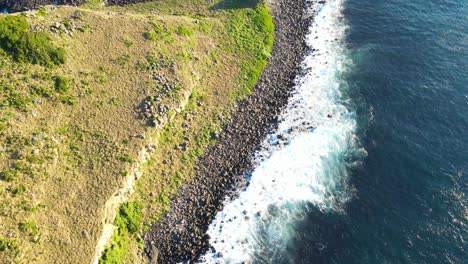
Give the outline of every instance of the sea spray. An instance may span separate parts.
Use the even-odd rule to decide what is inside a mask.
[[[207,233],[213,248],[200,261],[208,263],[238,263],[244,261],[272,263],[281,258],[285,251],[295,222],[300,221],[310,205],[323,210],[341,210],[342,206],[351,196],[351,188],[347,183],[349,167],[356,163],[366,152],[359,148],[355,134],[356,120],[346,96],[347,87],[343,77],[350,64],[342,41],[346,27],[342,15],[342,0],[332,0],[323,5],[319,4],[311,8],[317,11],[306,40],[311,53],[304,59],[302,75],[297,78],[295,90],[290,99],[288,105],[279,118],[278,128],[267,137],[254,157],[255,165],[254,170],[247,176],[249,184],[234,200],[226,200],[224,209],[218,213]]]

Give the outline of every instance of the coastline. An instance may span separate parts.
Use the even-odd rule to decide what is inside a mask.
[[[255,149],[263,139],[267,132],[276,122],[276,115],[286,104],[306,48],[303,39],[308,27],[308,19],[304,16],[306,4],[301,1],[288,2],[281,0],[279,1],[270,1],[269,6],[272,12],[276,27],[276,40],[270,64],[265,70],[256,86],[254,94],[244,101],[239,103],[230,122],[226,127],[215,146],[208,148],[207,153],[202,160],[198,162],[197,177],[186,187],[182,187],[179,196],[183,205],[176,208],[175,219],[182,219],[180,223],[190,222],[187,229],[191,232],[180,231],[186,239],[176,246],[180,248],[184,247],[186,259],[195,259],[208,248],[208,238],[205,234],[211,220],[222,207],[222,202],[227,195],[234,196],[239,187],[245,184],[243,175],[251,166],[251,157]],[[109,215],[104,217],[103,224],[110,228],[106,234],[104,240],[110,239],[110,235],[115,228],[112,224],[116,213],[114,199],[121,201],[128,199],[128,195],[133,192],[131,187],[124,186],[117,192],[118,196],[111,195],[111,200],[106,200],[104,211],[110,211]],[[125,182],[132,183],[141,176],[134,168],[139,166],[145,159],[138,153],[138,161],[132,165],[131,174],[126,174]],[[159,251],[146,248],[146,253],[154,260],[154,253]],[[85,230],[79,235],[88,238],[90,233]],[[175,227],[178,222],[168,222],[170,227]],[[103,244],[98,243],[98,253],[102,250]],[[170,246],[173,242],[165,240],[165,244]],[[194,217],[190,219],[193,209],[196,213]],[[164,229],[177,235],[178,231],[173,232],[169,229]],[[177,237],[171,237],[176,241],[182,240]],[[4,10],[6,11],[17,12],[14,10]],[[29,8],[38,8],[39,5]],[[206,178],[205,174],[212,176]],[[44,5],[49,0],[44,0]],[[170,261],[174,258],[166,258]],[[204,198],[207,193],[208,199]]]
[[[29,106],[48,110],[44,117],[18,113],[34,122],[16,119],[14,132],[28,138],[32,136],[25,124],[45,120],[40,126],[50,128],[50,132],[43,133],[51,138],[59,138],[60,151],[55,152],[50,167],[54,175],[73,175],[73,177],[49,177],[37,184],[24,183],[27,193],[22,197],[9,190],[6,195],[14,196],[18,205],[24,197],[46,190],[38,200],[47,204],[57,203],[53,211],[39,210],[18,219],[1,214],[6,223],[0,231],[0,243],[8,242],[11,246],[0,254],[9,254],[8,260],[20,259],[27,262],[34,258],[40,262],[51,262],[67,258],[73,262],[88,263],[97,251],[106,250],[98,262],[109,263],[146,263],[141,237],[151,221],[160,217],[167,209],[169,199],[156,199],[174,194],[184,178],[193,175],[194,165],[208,145],[212,145],[228,111],[233,111],[235,100],[254,87],[251,77],[257,78],[266,63],[266,55],[261,51],[271,51],[273,27],[270,16],[265,8],[258,12],[251,7],[232,10],[223,15],[223,11],[210,11],[211,5],[207,2],[200,2],[199,9],[208,16],[196,20],[186,15],[175,15],[173,10],[158,9],[158,2],[121,8],[93,7],[86,5],[81,7],[47,6],[38,10],[25,12],[33,31],[45,30],[55,40],[66,46],[70,58],[65,66],[55,69],[60,77],[68,66],[72,71],[65,76],[81,87],[73,86],[70,94],[90,86],[95,91],[110,91],[102,102],[124,98],[121,103],[105,103],[99,108],[92,104],[96,96],[79,97],[69,105],[54,98],[46,100],[45,108],[34,99]],[[154,33],[152,19],[156,12],[159,21],[164,21],[171,41],[162,41],[145,37],[148,32]],[[189,104],[167,125],[150,126],[147,122],[150,117],[164,118],[174,115],[185,97],[190,92]],[[26,221],[37,230],[44,230],[41,243],[32,243],[26,230],[17,227]],[[31,70],[31,79],[21,79],[25,85],[17,87],[27,95],[19,99],[42,95],[30,93],[29,86],[36,78]],[[156,64],[150,54],[157,54],[163,52],[175,67],[165,63]],[[78,25],[87,25],[86,29],[65,33],[67,23]],[[150,112],[142,103],[155,99],[154,93],[160,100]],[[161,0],[181,11],[195,12],[188,7]],[[11,151],[31,152],[32,147],[13,145]],[[95,80],[83,75],[80,69],[98,73]],[[43,77],[47,87],[54,89],[54,78]],[[8,72],[16,70],[15,62],[1,66]],[[87,166],[100,160],[102,153],[108,157],[97,166]],[[12,183],[0,180],[2,186],[20,184],[19,178]],[[60,114],[63,118],[54,123],[49,122],[49,118]],[[73,140],[78,133],[90,135],[83,140]],[[54,112],[49,104],[64,104]],[[4,168],[8,173],[10,168],[0,167],[0,176],[3,180]],[[188,29],[188,34],[178,33],[179,28]],[[140,110],[153,116],[140,117]],[[87,220],[83,225],[76,225],[77,220]],[[258,31],[251,29],[251,24],[262,29]],[[65,224],[54,230],[60,220]],[[73,160],[63,153],[73,153]],[[116,63],[114,58],[123,58],[122,62]],[[237,31],[229,31],[235,23]],[[57,24],[65,28],[57,32]],[[27,176],[25,170],[20,172],[20,176]],[[148,161],[146,152],[152,152]],[[190,57],[178,56],[182,52]],[[115,56],[121,52],[127,56]],[[64,130],[65,125],[74,128]],[[68,164],[79,159],[79,163]],[[34,66],[21,65],[30,69]],[[26,160],[31,167],[34,163]],[[107,118],[106,113],[114,115]]]
[[[307,51],[304,38],[307,33],[312,17],[307,14],[307,7],[312,1],[292,0],[269,0],[268,4],[275,23],[275,40],[271,60],[258,81],[253,94],[243,101],[234,112],[230,121],[219,137],[217,143],[213,146],[209,147],[199,162],[193,180],[182,185],[174,197],[166,216],[154,226],[145,235],[145,252],[150,263],[168,263],[195,260],[209,249],[209,237],[206,233],[208,227],[218,211],[222,209],[223,203],[226,196],[233,197],[241,187],[245,184],[244,175],[252,165],[251,156],[269,131],[276,122],[277,115],[284,107],[294,86],[294,81],[300,70],[300,64]]]

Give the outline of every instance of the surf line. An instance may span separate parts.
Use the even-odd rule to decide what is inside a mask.
[[[310,12],[315,12],[315,16],[306,38],[310,51],[302,63],[302,74],[296,78],[296,86],[285,110],[280,114],[278,127],[263,142],[260,150],[255,154],[253,171],[247,177],[249,183],[236,199],[227,199],[223,210],[219,212],[207,231],[212,248],[199,261],[206,263],[241,263],[247,261],[275,262],[285,256],[287,244],[294,235],[294,226],[296,222],[301,221],[310,205],[325,211],[329,210],[340,211],[342,207],[352,196],[351,188],[348,183],[348,170],[367,154],[359,145],[356,134],[356,118],[346,96],[347,86],[344,76],[351,65],[344,43],[346,24],[342,14],[344,0],[331,0],[324,3],[316,3],[311,6]]]

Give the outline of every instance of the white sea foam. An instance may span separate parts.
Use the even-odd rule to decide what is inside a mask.
[[[350,198],[350,188],[347,184],[347,172],[357,156],[362,156],[365,152],[358,148],[355,133],[356,123],[354,114],[350,109],[344,92],[347,88],[342,75],[349,66],[345,48],[342,41],[346,27],[342,17],[342,0],[330,0],[325,5],[316,7],[318,11],[307,37],[307,43],[312,51],[303,62],[303,76],[298,78],[294,93],[290,99],[287,107],[281,115],[278,127],[264,142],[261,150],[256,153],[254,170],[249,176],[249,184],[237,199],[226,201],[224,209],[218,214],[209,228],[210,242],[215,251],[208,251],[201,261],[207,263],[238,263],[244,261],[271,263],[279,254],[283,254],[291,234],[290,230],[296,221],[300,221],[308,206],[314,206],[322,210],[341,210],[341,206]]]

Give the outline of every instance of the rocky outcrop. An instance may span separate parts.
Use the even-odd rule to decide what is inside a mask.
[[[0,11],[6,11],[10,13],[17,12],[25,11],[35,9],[37,9],[42,6],[47,5],[53,4],[64,5],[73,5],[75,6],[84,4],[87,0],[0,0]]]
[[[215,145],[209,148],[199,162],[196,173],[192,181],[183,185],[172,200],[168,214],[145,235],[145,251],[150,263],[155,263],[153,251],[157,249],[158,263],[175,263],[195,260],[209,249],[209,238],[206,234],[209,225],[219,211],[226,196],[233,196],[239,188],[244,185],[244,175],[251,166],[251,158],[254,152],[277,120],[277,115],[287,103],[290,93],[294,86],[294,80],[300,69],[300,64],[307,50],[304,39],[309,27],[311,16],[307,15],[306,1],[300,0],[271,0],[269,4],[273,15],[276,27],[275,40],[271,61],[264,71],[256,86],[254,93],[241,103]]]

